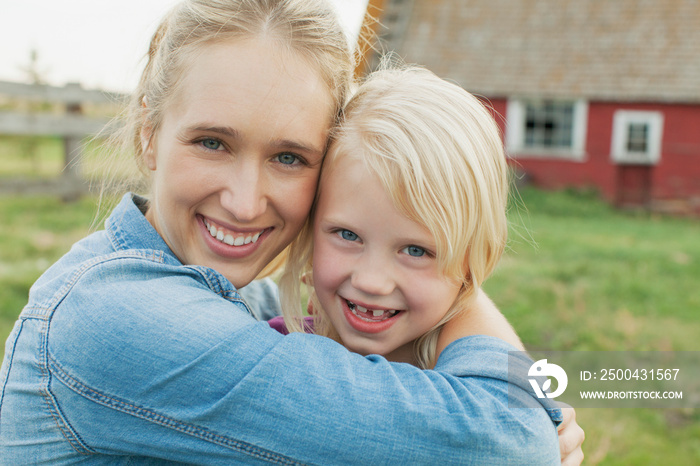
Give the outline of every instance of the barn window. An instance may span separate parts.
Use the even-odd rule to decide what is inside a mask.
[[[550,101],[546,101],[538,103],[528,103],[525,107],[526,112],[525,121],[525,147],[560,148],[570,149],[573,139],[572,135],[573,123],[573,103],[562,103]]]
[[[649,125],[645,123],[633,123],[628,126],[627,139],[627,152],[646,153],[648,150],[648,135]]]
[[[661,112],[638,111],[620,110],[615,112],[613,122],[613,134],[611,152],[611,157],[616,163],[650,165],[658,163],[661,155],[661,143],[663,127],[663,116]]]
[[[580,160],[584,157],[584,144],[586,128],[587,110],[587,104],[583,101],[557,100],[512,100],[508,103],[506,144],[510,154],[517,157],[546,157]]]

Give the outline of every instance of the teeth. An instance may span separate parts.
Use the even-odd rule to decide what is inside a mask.
[[[380,317],[387,313],[389,318],[395,315],[400,311],[394,310],[371,310],[364,307],[356,304],[351,301],[346,300],[349,308],[353,314],[364,320],[363,314],[372,313],[373,317]]]
[[[205,225],[212,237],[216,238],[219,241],[231,246],[240,246],[257,242],[262,232],[259,232],[253,235],[236,237],[231,234],[227,233],[222,229],[218,229],[207,221],[205,221]]]

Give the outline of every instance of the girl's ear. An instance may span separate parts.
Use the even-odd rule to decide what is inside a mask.
[[[156,170],[156,157],[154,145],[154,135],[153,126],[148,116],[148,112],[146,100],[144,96],[142,103],[142,110],[143,114],[142,119],[142,124],[140,134],[142,155],[145,166],[152,171]]]

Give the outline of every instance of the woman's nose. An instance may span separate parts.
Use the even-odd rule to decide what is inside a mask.
[[[257,163],[244,161],[234,165],[225,175],[225,186],[221,194],[221,205],[230,212],[239,223],[252,223],[265,212],[267,208],[268,189],[263,170]]]

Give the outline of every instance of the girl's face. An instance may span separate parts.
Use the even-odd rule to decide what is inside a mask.
[[[414,340],[435,326],[446,313],[456,298],[460,288],[459,284],[449,280],[439,270],[435,257],[435,240],[426,228],[401,214],[395,207],[383,188],[377,176],[370,172],[360,160],[351,156],[344,156],[336,163],[331,172],[323,175],[314,224],[313,270],[314,288],[320,303],[347,348],[361,354],[381,354],[394,361],[414,362],[412,347]]]
[[[145,161],[153,176],[153,189],[151,203],[146,216],[182,263],[210,267],[223,274],[237,287],[245,286],[297,236],[309,212],[315,191],[331,119],[332,98],[320,75],[299,56],[282,52],[273,44],[262,39],[250,39],[207,45],[191,61],[172,103],[165,109],[162,124],[152,138],[147,128],[142,135]]]

